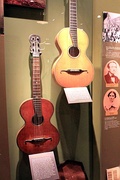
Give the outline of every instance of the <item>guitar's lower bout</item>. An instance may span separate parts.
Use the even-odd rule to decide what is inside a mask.
[[[86,33],[81,29],[77,29],[77,35],[78,47],[73,47],[71,38],[69,28],[63,28],[57,35],[55,41],[57,47],[60,53],[60,55],[53,65],[52,69],[52,73],[55,78],[56,81],[60,86],[65,87],[83,87],[87,86],[93,81],[94,75],[94,69],[92,64],[88,57],[86,55],[86,50],[88,46],[88,37]]]
[[[34,116],[33,100],[31,99],[26,101],[21,105],[20,109],[20,113],[22,117],[25,121],[25,125],[19,132],[17,136],[17,143],[20,150],[27,154],[33,154],[37,153],[46,152],[53,150],[56,148],[59,142],[59,134],[56,128],[50,123],[50,119],[53,113],[53,106],[50,101],[46,100],[47,99],[42,99],[42,111],[44,119],[38,125],[33,123],[32,120],[32,119]]]

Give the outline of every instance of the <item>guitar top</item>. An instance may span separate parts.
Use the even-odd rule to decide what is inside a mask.
[[[92,64],[88,57],[87,58],[86,52],[89,42],[89,40],[87,34],[81,29],[77,28],[77,1],[75,0],[71,0],[69,1],[70,13],[70,27],[68,28],[63,28],[57,35],[55,39],[55,43],[57,48],[58,48],[59,53],[59,57],[58,58],[54,63],[52,69],[52,73],[54,76],[56,81],[60,86],[65,87],[82,87],[87,86],[93,81],[94,75],[94,69]]]
[[[59,134],[56,128],[51,124],[50,119],[51,118],[54,111],[54,110],[53,106],[51,102],[41,97],[41,89],[40,68],[40,60],[39,55],[41,54],[39,45],[40,41],[40,37],[36,35],[32,35],[30,36],[31,50],[32,55],[33,53],[33,58],[32,67],[33,65],[32,72],[32,98],[22,103],[21,107],[20,108],[20,113],[26,124],[22,127],[18,133],[17,138],[17,142],[18,146],[24,153],[28,154],[32,154],[50,151],[55,149],[57,145],[59,142]]]

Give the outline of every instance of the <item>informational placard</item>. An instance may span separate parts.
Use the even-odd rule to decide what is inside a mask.
[[[105,179],[106,175],[105,173],[107,169],[118,166],[120,162],[119,151],[120,153],[120,14],[113,13],[109,12],[103,12],[103,19],[102,40],[102,102],[101,100],[102,104],[101,131],[101,160],[102,168],[101,166],[102,173],[101,179]]]
[[[120,180],[120,167],[119,166],[117,167],[111,168],[106,170],[107,172],[107,180]]]
[[[76,103],[83,103],[92,102],[92,100],[88,90],[87,87],[77,87],[73,88],[64,88],[65,94],[67,98],[67,100],[69,104]]]
[[[37,154],[29,155],[30,167],[31,168],[32,180],[59,180],[59,177],[57,168],[55,159],[53,151],[49,152],[41,153]]]

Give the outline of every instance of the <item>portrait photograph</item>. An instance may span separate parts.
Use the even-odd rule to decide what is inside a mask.
[[[118,92],[114,89],[110,89],[105,93],[103,101],[103,105],[106,115],[117,115],[118,113],[118,112],[120,105],[120,97]]]
[[[106,85],[106,87],[118,87],[118,85],[120,81],[120,67],[118,63],[116,62],[118,61],[112,60],[108,61],[109,62],[105,65],[104,70],[104,78]]]

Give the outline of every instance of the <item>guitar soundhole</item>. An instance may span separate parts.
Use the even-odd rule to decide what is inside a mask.
[[[71,48],[70,46],[69,53],[72,57],[77,57],[79,54],[79,49],[76,47],[72,46]]]
[[[36,113],[32,118],[32,123],[36,125],[40,125],[43,121],[43,116],[38,117]]]

